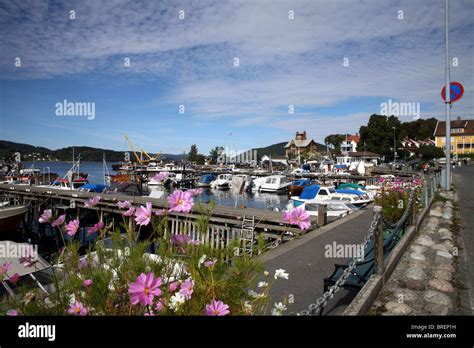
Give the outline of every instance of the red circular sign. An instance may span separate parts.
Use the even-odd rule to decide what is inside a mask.
[[[460,99],[462,96],[464,92],[464,88],[461,83],[457,82],[451,82],[450,85],[450,102],[454,102]],[[444,86],[441,92],[441,96],[443,100],[446,100],[445,95],[445,93],[446,87]]]

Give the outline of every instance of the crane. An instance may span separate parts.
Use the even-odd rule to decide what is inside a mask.
[[[132,143],[127,135],[123,135],[129,144],[130,147],[136,159],[139,164],[148,164],[149,162],[158,160],[161,154],[161,152],[157,153],[155,157],[151,157],[144,149],[141,149],[140,153],[138,154],[134,148]],[[148,158],[147,159],[143,159],[144,155]]]

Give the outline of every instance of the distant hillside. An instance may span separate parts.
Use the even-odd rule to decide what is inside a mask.
[[[102,161],[104,153],[107,162],[118,162],[124,160],[124,151],[119,151],[83,146],[60,148],[62,149],[53,150],[42,147],[37,147],[32,145],[0,140],[0,159],[9,159],[15,152],[19,152],[23,161],[44,159],[48,160],[71,161],[74,150],[75,157],[80,156],[82,161]],[[165,160],[170,161],[178,161],[182,159],[184,155],[182,154],[177,155],[171,154],[162,154]],[[135,159],[133,154],[130,150],[131,160]]]

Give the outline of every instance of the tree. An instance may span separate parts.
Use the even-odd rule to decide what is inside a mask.
[[[430,160],[436,158],[440,158],[445,156],[444,150],[441,148],[437,147],[434,145],[422,145],[416,152],[419,156],[421,153],[421,157],[425,160]]]
[[[425,140],[430,138],[434,138],[434,132],[437,123],[437,119],[433,118],[427,119],[419,119],[415,121],[409,122],[405,122],[401,124],[401,134],[400,138],[402,139],[407,137],[411,139],[420,140]]]
[[[346,138],[346,135],[344,134],[331,134],[324,138],[325,143],[333,146],[336,154],[340,154],[340,147],[342,143]]]
[[[224,147],[220,146],[217,146],[211,150],[210,153],[210,157],[211,163],[215,164],[217,161],[219,157],[222,153],[224,151]]]
[[[194,144],[192,144],[188,156],[188,160],[192,162],[196,162],[198,158],[198,149],[196,145]]]
[[[388,117],[383,115],[378,115],[375,114],[371,115],[367,126],[361,126],[359,131],[360,135],[360,140],[357,149],[359,151],[370,151],[393,159],[394,134],[395,132],[395,145],[396,149],[401,147],[400,139],[401,123],[396,116],[392,116]]]

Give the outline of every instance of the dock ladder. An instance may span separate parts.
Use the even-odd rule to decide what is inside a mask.
[[[247,253],[251,256],[252,256],[253,252],[253,246],[255,230],[255,216],[254,216],[249,217],[245,215],[243,216],[241,232],[242,252]]]

